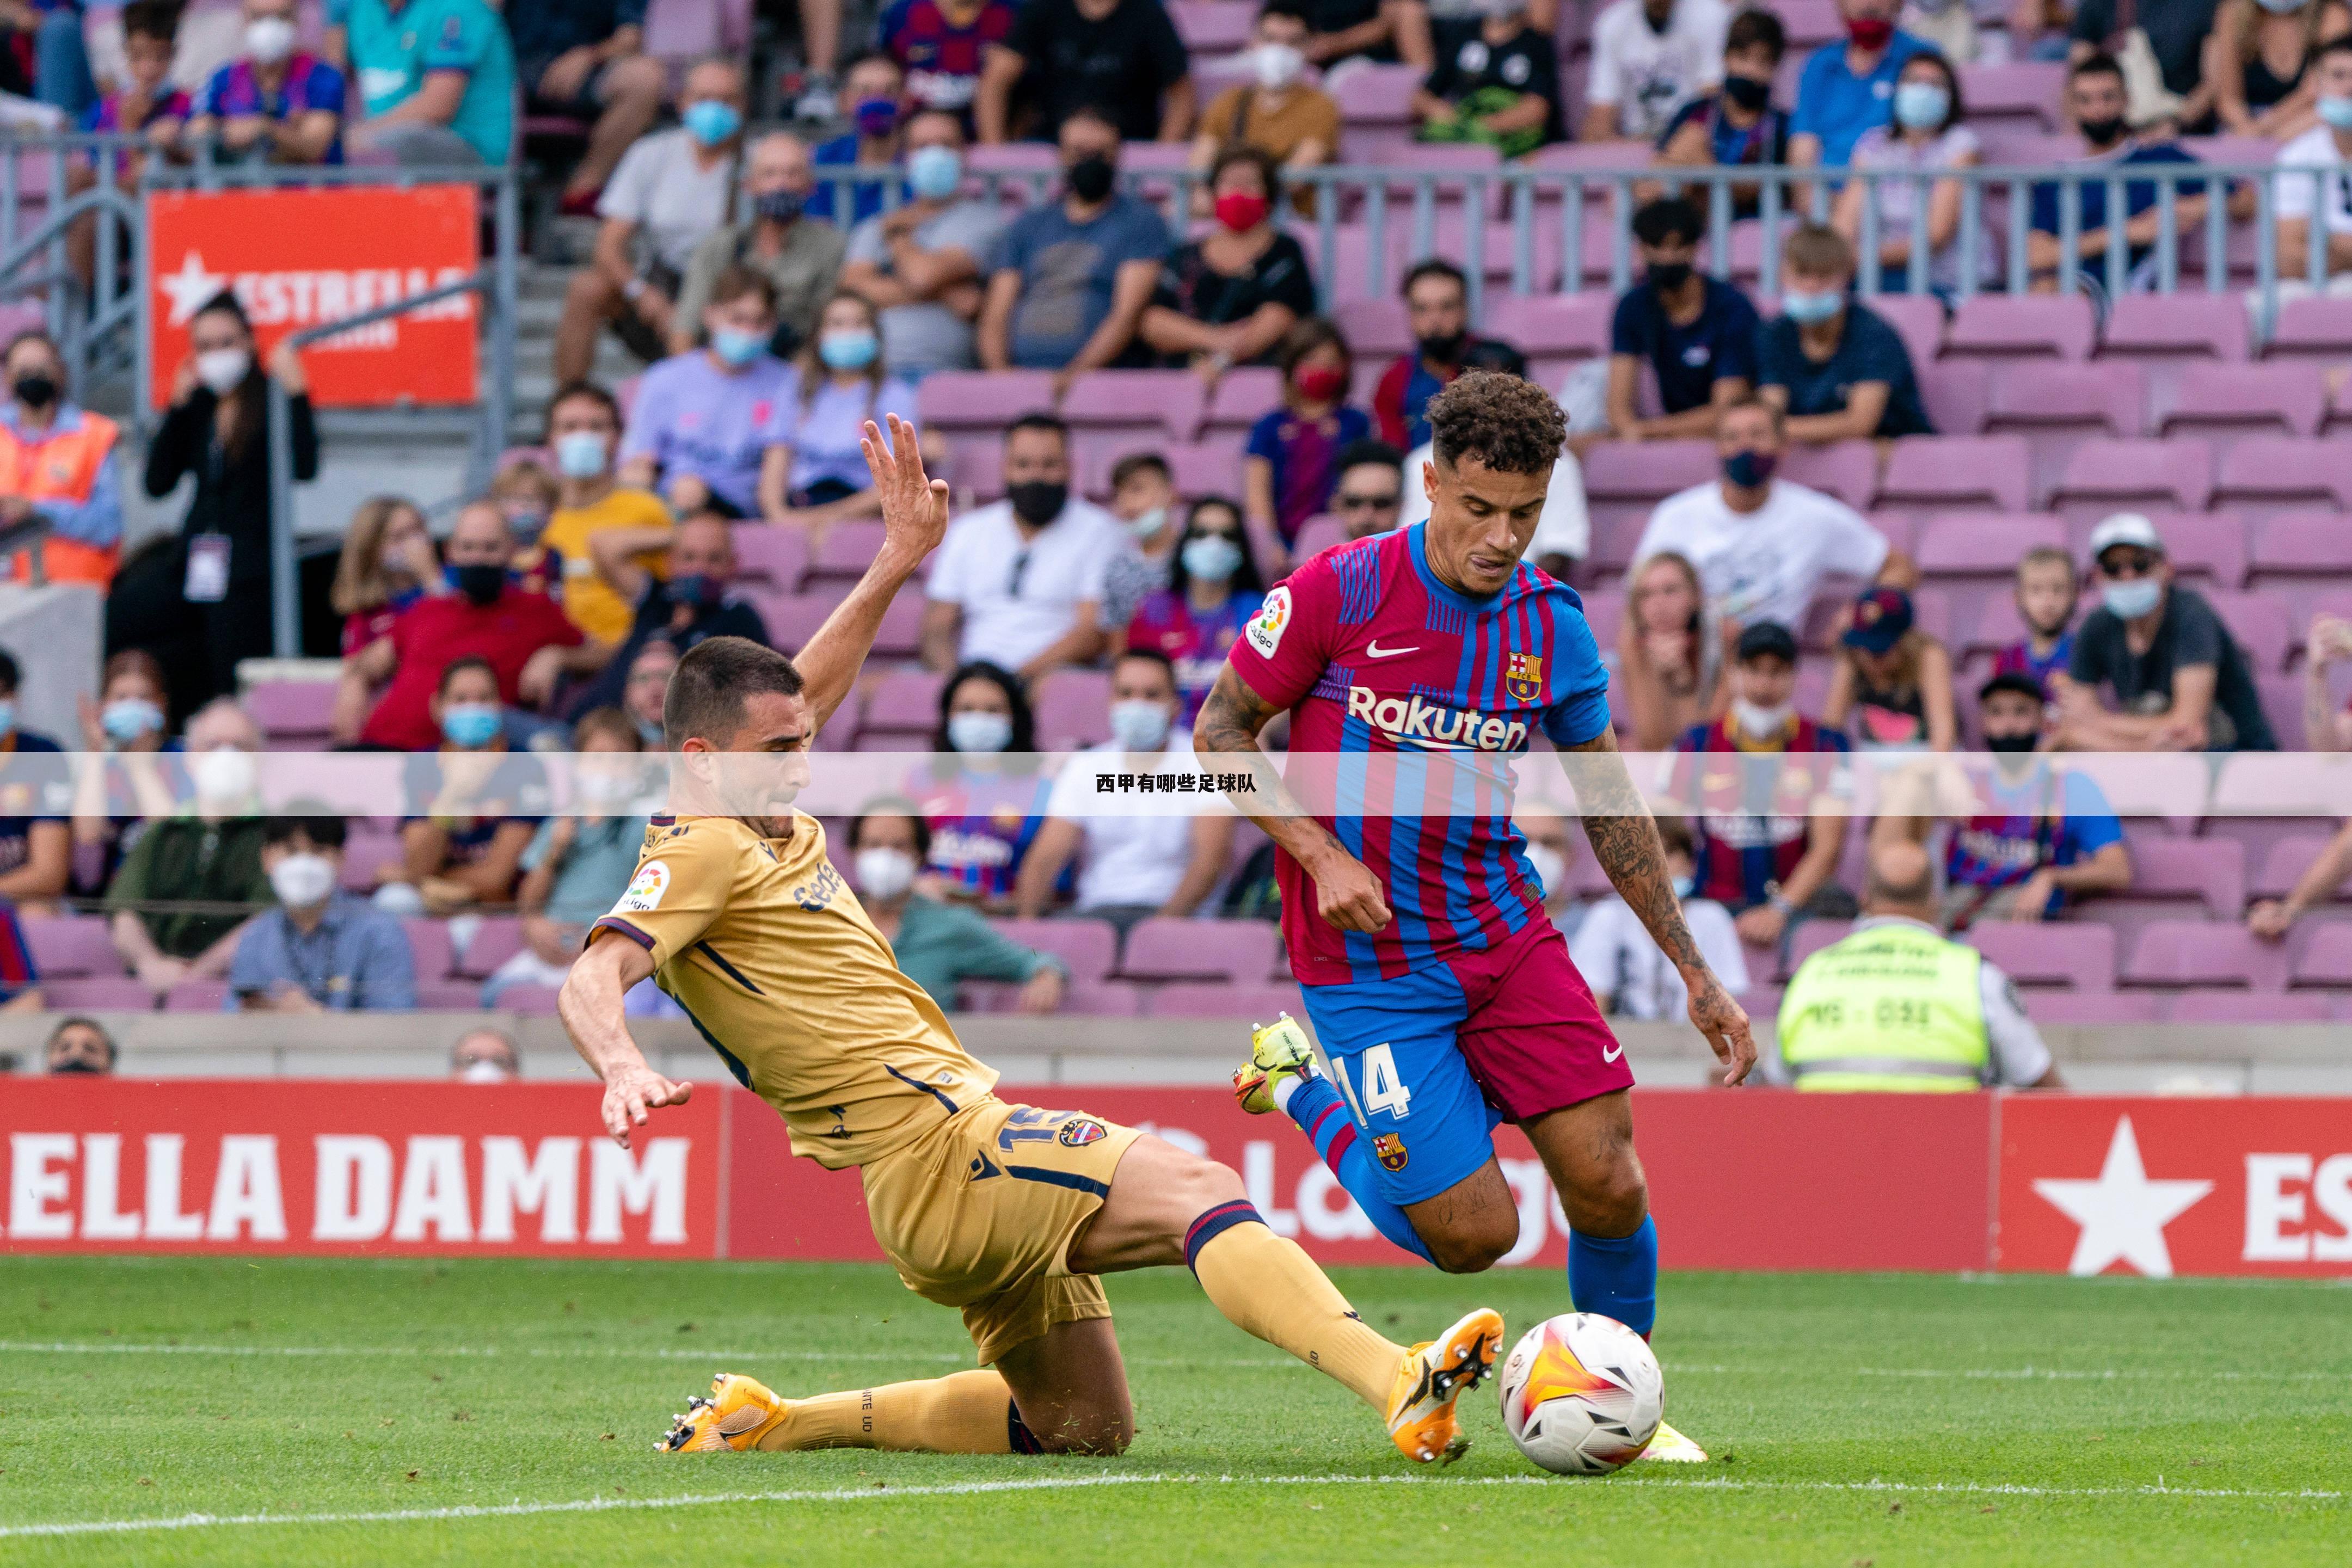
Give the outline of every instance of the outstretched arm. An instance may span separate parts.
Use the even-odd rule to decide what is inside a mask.
[[[559,1014],[576,1050],[605,1083],[601,1114],[608,1132],[623,1148],[629,1146],[632,1127],[647,1122],[649,1109],[687,1103],[691,1093],[691,1084],[669,1080],[650,1068],[626,1029],[623,1000],[628,989],[652,974],[655,967],[651,952],[623,936],[610,934],[593,943],[572,965],[558,995]]]
[[[1742,1082],[1755,1063],[1756,1052],[1747,1016],[1706,963],[1684,919],[1654,821],[1618,753],[1612,728],[1605,727],[1591,742],[1562,749],[1582,759],[1568,766],[1588,838],[1598,863],[1652,937],[1679,970],[1689,995],[1689,1015],[1726,1069],[1722,1081],[1727,1086]]]
[[[866,422],[860,442],[873,478],[886,531],[883,546],[859,582],[806,643],[795,662],[803,677],[813,726],[820,729],[850,692],[893,598],[943,538],[949,514],[949,487],[944,481],[929,479],[923,465],[916,427],[895,413],[887,414],[888,436],[870,420]]]

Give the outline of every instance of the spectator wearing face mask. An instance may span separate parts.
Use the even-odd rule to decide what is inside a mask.
[[[919,875],[930,858],[931,831],[909,801],[885,799],[852,821],[847,838],[853,882],[863,907],[892,948],[898,967],[947,1011],[957,1009],[959,983],[968,979],[1018,984],[1014,1003],[1021,1012],[1040,1016],[1059,1010],[1068,978],[1061,959],[1011,940],[969,906],[943,903],[917,890]]]
[[[244,915],[218,908],[262,904],[269,894],[262,862],[263,824],[254,814],[260,734],[253,720],[231,700],[223,697],[192,717],[185,735],[194,799],[184,810],[149,826],[125,858],[107,894],[110,935],[117,951],[146,987],[161,995],[184,979],[214,979],[228,970]],[[210,911],[146,906],[215,905]]]
[[[1792,232],[1784,249],[1782,314],[1764,326],[1759,335],[1759,395],[1785,412],[1788,440],[1812,443],[1936,434],[1924,407],[1914,367],[1901,336],[1881,316],[1848,296],[1855,269],[1853,248],[1834,229],[1812,225]]]
[[[1854,143],[1867,130],[1885,122],[1895,85],[1907,61],[1931,46],[1896,28],[1900,0],[1837,0],[1846,39],[1824,44],[1808,58],[1798,86],[1790,125],[1790,162],[1803,167],[1839,167],[1848,164]]]
[[[457,1082],[476,1084],[512,1082],[520,1080],[520,1052],[515,1040],[501,1030],[477,1028],[460,1036],[453,1045],[451,1054],[451,1078]]]
[[[686,350],[655,366],[642,381],[620,444],[620,481],[633,488],[657,489],[676,513],[709,510],[729,519],[761,516],[761,487],[772,467],[780,474],[785,464],[785,422],[793,392],[791,370],[769,351],[776,326],[775,291],[767,276],[745,267],[730,267],[713,280],[701,315],[708,346]]]
[[[1227,497],[1211,497],[1195,501],[1176,549],[1168,587],[1146,598],[1128,629],[1125,642],[1130,650],[1152,651],[1171,660],[1182,704],[1178,723],[1189,729],[1243,627],[1259,612],[1265,587],[1248,546],[1239,510]]]
[[[668,339],[672,355],[682,355],[724,327],[757,326],[751,319],[723,324],[713,318],[720,277],[746,268],[763,278],[768,287],[767,350],[780,356],[793,352],[814,328],[818,311],[835,288],[846,246],[845,231],[804,210],[816,187],[809,150],[797,137],[778,131],[752,141],[745,153],[744,196],[751,215],[748,221],[721,226],[696,246],[687,265]],[[736,365],[751,360],[740,337],[733,339]],[[740,298],[740,283],[730,282],[730,299]]]
[[[1415,347],[1389,364],[1375,390],[1372,409],[1381,440],[1408,452],[1429,442],[1430,434],[1424,413],[1427,403],[1462,373],[1472,350],[1489,341],[1470,333],[1466,276],[1450,261],[1434,256],[1416,263],[1406,274],[1400,289]]]
[[[2207,52],[2207,70],[2214,88],[2213,105],[2221,131],[2286,142],[2319,122],[2313,109],[2317,88],[2312,68],[2326,45],[2352,35],[2352,9],[2341,0],[2224,0],[2216,10]]]
[[[183,139],[190,147],[210,142],[224,160],[244,160],[260,163],[340,165],[343,161],[341,128],[347,99],[346,78],[334,66],[299,47],[296,0],[243,0],[242,54],[214,71],[194,100]]]
[[[1580,139],[1590,143],[1621,140],[1654,143],[1665,131],[1682,109],[1721,81],[1731,9],[1719,0],[1613,0],[1593,24],[1591,75],[1585,94],[1587,105]]]
[[[928,896],[978,904],[993,912],[1009,912],[1020,864],[1041,822],[1047,785],[1038,775],[1034,716],[1023,684],[1009,672],[983,661],[958,667],[940,688],[939,726],[930,740],[932,761],[909,779],[907,790],[926,822],[929,844],[920,883]]]
[[[260,862],[273,904],[241,928],[228,970],[228,987],[236,1005],[244,1009],[294,1012],[409,1010],[416,1006],[414,962],[405,935],[396,918],[340,888],[348,826],[343,818],[325,813],[268,818],[261,825]]]
[[[677,647],[665,637],[648,639],[625,666],[622,708],[630,716],[646,749],[665,749],[664,711],[667,688],[679,659]]]
[[[857,293],[843,291],[826,304],[817,331],[797,358],[793,400],[784,421],[782,457],[762,472],[761,512],[777,522],[806,528],[814,540],[833,523],[877,516],[881,506],[863,454],[863,431],[868,421],[884,429],[891,413],[916,423],[916,392],[884,359],[878,315],[874,306]]]
[[[982,268],[1000,242],[1005,224],[999,210],[984,201],[962,198],[964,132],[957,114],[927,109],[915,114],[905,130],[908,201],[891,211],[865,219],[850,235],[840,287],[861,296],[879,308],[882,356],[897,374],[915,382],[938,370],[969,370],[976,365],[976,329],[983,291]]]
[[[1210,100],[1193,141],[1190,162],[1195,172],[1209,174],[1223,152],[1237,144],[1256,149],[1286,172],[1328,163],[1339,154],[1341,113],[1334,98],[1306,78],[1312,28],[1306,0],[1264,0],[1258,11],[1249,58],[1254,80],[1230,87]],[[1313,211],[1307,193],[1301,192],[1297,204],[1302,214]]]
[[[561,599],[560,562],[551,559],[541,538],[559,495],[558,484],[546,465],[537,455],[520,455],[503,463],[494,475],[486,493],[488,500],[500,508],[518,548],[509,571],[522,587]]]
[[[766,644],[769,632],[757,609],[734,588],[736,564],[731,527],[724,519],[705,512],[688,517],[666,536],[668,541],[664,578],[638,564],[639,556],[660,540],[652,531],[606,530],[590,541],[600,574],[619,596],[635,606],[630,633],[608,657],[580,703],[583,708],[620,705],[629,672],[646,645],[659,640],[680,655],[711,636],[738,636]]]
[[[65,819],[48,816],[0,816],[0,900],[20,904],[54,898],[65,893],[69,878],[71,857],[69,828]],[[18,727],[16,721],[21,671],[14,656],[0,649],[0,760],[31,757],[56,757],[61,748],[47,736]],[[40,797],[46,779],[29,775],[26,788],[0,790],[0,800],[7,800],[16,810],[26,810]],[[62,780],[62,771],[51,777]]]
[[[1107,570],[1102,624],[1114,642],[1121,642],[1137,609],[1148,597],[1166,587],[1182,528],[1174,512],[1175,495],[1172,476],[1166,460],[1157,453],[1132,453],[1119,459],[1111,469],[1111,514],[1129,530],[1129,547],[1114,557]]]
[[[573,273],[555,334],[552,371],[559,385],[585,380],[593,367],[598,333],[607,324],[637,359],[649,363],[663,357],[676,323],[676,304],[681,283],[698,246],[726,223],[738,178],[747,89],[742,68],[731,60],[714,58],[698,62],[686,73],[679,127],[646,136],[629,148],[596,204],[601,224],[590,262]]]
[[[881,11],[876,33],[881,48],[905,71],[907,99],[924,109],[950,113],[968,131],[988,49],[1009,37],[1018,11],[1006,0],[891,0]]]
[[[2283,277],[2307,277],[2311,225],[2319,223],[2325,235],[2326,277],[2332,277],[2352,267],[2352,193],[2347,193],[2345,172],[2352,162],[2352,38],[2340,38],[2322,47],[2311,67],[2317,91],[2312,106],[2319,122],[2284,143],[2275,160],[2284,172],[2273,182],[2276,256]]]
[[[1295,237],[1279,230],[1273,222],[1273,201],[1278,193],[1278,176],[1271,156],[1253,147],[1234,145],[1217,155],[1209,182],[1216,225],[1200,238],[1179,245],[1161,269],[1156,295],[1139,320],[1140,337],[1169,366],[1189,366],[1212,384],[1234,364],[1264,363],[1301,319],[1315,311],[1315,292],[1305,253]]]
[[[551,800],[543,768],[534,757],[510,752],[494,667],[484,658],[469,656],[454,661],[444,672],[430,709],[443,738],[436,750],[412,758],[404,771],[404,788],[414,813],[401,822],[401,863],[378,891],[379,905],[395,914],[448,915],[476,905],[497,905],[510,903],[522,856]]]
[[[1651,201],[1635,213],[1633,230],[1644,268],[1644,278],[1619,298],[1614,311],[1605,396],[1610,434],[1619,440],[1704,438],[1712,435],[1721,410],[1748,394],[1757,373],[1755,344],[1759,324],[1756,309],[1740,288],[1700,272],[1695,264],[1706,225],[1696,207],[1682,197]],[[1637,410],[1643,366],[1652,371],[1662,413],[1644,418]]]
[[[1892,97],[1890,121],[1864,132],[1853,150],[1853,167],[1892,173],[1947,174],[1927,183],[1924,193],[1927,290],[1948,304],[1956,302],[1964,277],[1981,282],[1992,277],[1994,262],[1990,235],[1981,235],[1974,256],[1963,256],[1958,232],[1963,187],[1948,172],[1975,166],[1981,161],[1978,138],[1967,125],[1957,71],[1945,55],[1930,52],[1915,56],[1902,68]],[[1862,244],[1864,203],[1874,204],[1878,218],[1879,293],[1909,293],[1915,208],[1922,197],[1909,179],[1847,182],[1832,210],[1832,225],[1853,246]]]
[[[1679,1020],[1685,1017],[1688,997],[1680,975],[1622,896],[1612,895],[1588,912],[1570,942],[1570,957],[1608,1014],[1644,1020]],[[1744,992],[1750,983],[1742,946],[1730,913],[1720,902],[1697,893],[1693,836],[1686,823],[1668,816],[1656,821],[1665,862],[1685,922],[1703,958],[1733,994]],[[1537,864],[1545,887],[1552,885],[1552,872]],[[1527,852],[1531,863],[1537,862],[1537,846],[1531,843]]]
[[[447,543],[447,573],[455,591],[423,599],[394,622],[390,633],[346,658],[336,709],[337,740],[376,749],[423,751],[439,745],[443,734],[431,707],[444,672],[454,660],[469,655],[482,659],[494,673],[498,704],[537,706],[550,698],[562,674],[583,668],[583,636],[546,594],[520,588],[509,579],[515,546],[503,513],[485,501],[462,507]],[[354,714],[365,716],[354,730],[343,727]],[[370,695],[380,686],[383,694],[370,706]]]
[[[118,1049],[112,1036],[94,1019],[78,1016],[64,1019],[54,1027],[45,1045],[45,1071],[50,1075],[112,1075],[118,1062]]]
[[[79,699],[83,751],[107,759],[105,766],[77,769],[71,829],[73,891],[85,896],[101,894],[112,882],[123,858],[152,821],[175,811],[175,779],[165,776],[163,758],[166,750],[180,751],[183,742],[168,737],[165,676],[154,656],[134,648],[112,655],[102,669],[98,700]]]
[[[615,475],[615,458],[622,425],[617,402],[599,386],[582,382],[559,389],[550,407],[545,444],[553,456],[557,477],[555,502],[540,539],[547,570],[560,585],[562,612],[589,638],[607,645],[618,644],[631,629],[632,607],[596,570],[591,544],[599,534],[620,529],[667,537],[672,525],[668,509],[650,491],[622,485]],[[635,563],[658,576],[663,568],[660,545],[636,556]]]
[[[645,841],[648,818],[633,809],[644,787],[640,739],[635,721],[622,708],[600,706],[583,716],[574,728],[573,747],[580,758],[572,772],[574,810],[541,821],[520,858],[522,877],[517,895],[524,946],[485,981],[480,1004],[492,1009],[509,987],[520,984],[560,987],[590,925],[613,908],[626,890]]]
[[[1251,520],[1277,533],[1287,548],[1307,521],[1326,512],[1337,482],[1339,452],[1371,435],[1370,420],[1363,411],[1346,404],[1353,372],[1353,357],[1339,328],[1320,317],[1303,320],[1284,339],[1279,357],[1285,405],[1262,416],[1250,431],[1244,464],[1245,503]]]
[[[1123,934],[1150,915],[1187,917],[1198,913],[1223,878],[1234,822],[1219,798],[1161,799],[1158,795],[1114,800],[1118,814],[1107,810],[1097,782],[1100,773],[1176,775],[1199,771],[1190,729],[1176,725],[1179,705],[1173,664],[1157,650],[1129,650],[1119,656],[1111,672],[1110,740],[1072,758],[1054,783],[1042,827],[1019,873],[1015,904],[1023,917],[1042,915],[1055,900],[1056,884],[1074,860],[1079,866],[1073,913],[1110,922]]]
[[[0,407],[0,528],[12,527],[36,515],[47,518],[52,533],[37,545],[50,583],[81,583],[107,589],[119,564],[121,519],[117,425],[109,418],[79,408],[70,400],[62,358],[47,333],[30,329],[16,334],[0,358],[8,378],[8,401]],[[15,559],[16,580],[29,581],[29,561],[22,552]]]
[[[1591,521],[1580,462],[1571,444],[1556,459],[1537,527],[1526,554],[1539,570],[1564,578],[1575,561],[1586,556],[1591,543]],[[1435,464],[1433,443],[1426,441],[1405,456],[1402,467],[1402,514],[1408,526],[1431,517],[1428,486]],[[1527,359],[1508,344],[1483,340],[1470,348],[1465,370],[1502,373],[1527,379]]]
[[[846,225],[881,215],[893,185],[902,200],[906,188],[894,177],[868,177],[845,182],[836,177],[853,169],[890,171],[901,163],[906,152],[907,115],[903,71],[889,55],[877,51],[860,55],[845,68],[842,92],[853,129],[817,145],[811,152],[818,180],[804,210],[811,215]],[[845,189],[850,197],[845,220],[837,204]]]
[[[1769,11],[1745,8],[1732,17],[1725,36],[1723,68],[1719,90],[1686,101],[1658,138],[1656,163],[1665,166],[1779,166],[1789,162],[1790,120],[1788,113],[1771,103],[1773,85],[1786,51],[1786,34],[1779,18]],[[1734,218],[1748,218],[1759,214],[1761,182],[1736,182],[1730,187]]]

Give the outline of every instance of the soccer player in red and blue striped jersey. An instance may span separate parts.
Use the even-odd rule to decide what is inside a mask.
[[[1491,1146],[1494,1124],[1515,1121],[1542,1156],[1570,1223],[1569,1277],[1574,1303],[1648,1333],[1655,1315],[1656,1235],[1633,1142],[1624,1055],[1541,907],[1543,892],[1512,819],[1516,762],[1538,730],[1567,754],[1594,856],[1685,977],[1694,1018],[1737,1083],[1755,1060],[1746,1017],[1706,964],[1684,923],[1654,825],[1615,753],[1599,654],[1577,593],[1524,561],[1567,430],[1550,396],[1515,375],[1472,372],[1430,402],[1429,520],[1327,550],[1298,566],[1244,630],[1194,727],[1197,750],[1236,755],[1256,771],[1255,789],[1231,796],[1278,844],[1286,944],[1333,1075],[1315,1074],[1295,1024],[1262,1030],[1236,1086],[1247,1110],[1284,1109],[1384,1236],[1451,1272],[1486,1269],[1518,1241],[1517,1207]],[[1291,713],[1288,773],[1278,779],[1255,738],[1276,713]]]

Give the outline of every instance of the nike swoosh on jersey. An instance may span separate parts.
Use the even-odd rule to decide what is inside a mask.
[[[1365,647],[1366,657],[1376,659],[1387,658],[1417,652],[1417,645],[1397,648],[1381,649],[1376,638],[1368,642]]]
[[[1603,1062],[1613,1062],[1622,1057],[1624,1049],[1622,1042],[1616,1042],[1612,1049],[1604,1049],[1603,1055]]]

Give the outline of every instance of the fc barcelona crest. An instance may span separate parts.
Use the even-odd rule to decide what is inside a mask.
[[[1381,1167],[1392,1173],[1403,1170],[1407,1166],[1409,1157],[1404,1142],[1401,1135],[1390,1134],[1374,1134],[1373,1145],[1375,1155]]]
[[[1505,687],[1510,698],[1524,703],[1534,703],[1541,698],[1544,687],[1544,662],[1541,656],[1521,652],[1512,652],[1507,656],[1505,676]]]

